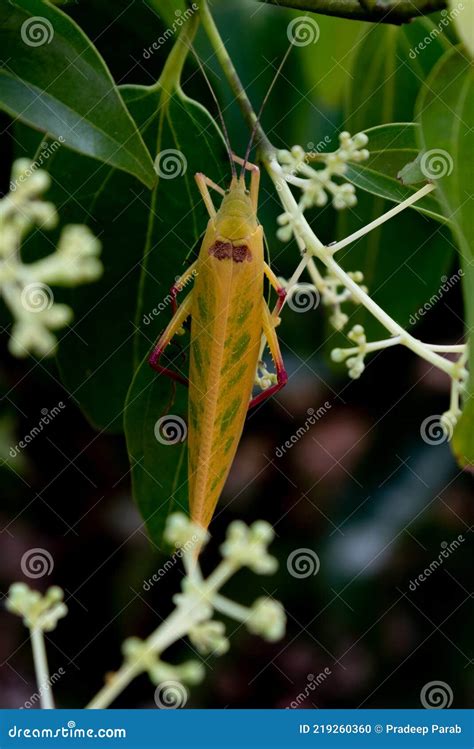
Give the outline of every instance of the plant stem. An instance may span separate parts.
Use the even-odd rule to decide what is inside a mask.
[[[384,2],[378,2],[371,0],[285,0],[284,5],[298,10],[356,20],[387,23],[399,25],[410,21],[415,17],[446,8],[445,0],[388,0]],[[281,6],[281,0],[258,0],[264,3]]]
[[[196,610],[191,607],[177,607],[163,623],[146,639],[147,653],[159,654],[186,634],[193,623],[197,621]],[[116,698],[144,669],[141,661],[137,660],[124,663],[117,672],[112,675],[104,686],[86,707],[90,709],[103,709],[108,707]]]
[[[276,188],[285,211],[292,216],[294,223],[294,233],[301,251],[305,248],[309,256],[314,255],[324,264],[331,274],[339,280],[343,286],[350,291],[353,298],[367,309],[388,331],[393,337],[399,337],[400,344],[404,345],[415,353],[443,371],[451,377],[455,376],[455,363],[448,361],[429,346],[412,336],[378,305],[342,268],[333,257],[333,251],[344,246],[342,242],[331,248],[326,248],[313,231],[301,211],[287,183],[285,175],[276,157],[276,151],[259,124],[257,128],[257,141],[263,162]],[[244,117],[252,130],[256,121],[256,116],[246,94],[205,1],[201,10],[202,24],[214,49],[217,58],[240,107]],[[418,199],[432,190],[434,186],[428,185],[416,193],[417,197],[412,196],[403,203],[405,207],[412,204]],[[306,265],[315,267],[312,257],[308,257],[306,263],[301,262],[296,273],[292,276],[292,284],[297,282]],[[389,216],[399,212],[402,208],[396,207],[389,211]],[[381,220],[377,220],[372,224],[377,225]],[[361,234],[367,232],[364,228]]]
[[[159,655],[163,652],[172,644],[187,634],[192,626],[202,620],[202,611],[199,605],[191,604],[178,605],[172,612],[147,639],[145,643],[146,647],[142,658],[134,661],[127,661],[110,677],[105,685],[89,703],[86,709],[100,709],[107,708],[116,698],[144,669],[143,665],[147,654]],[[237,570],[236,564],[227,560],[223,560],[203,584],[211,605],[214,606],[214,597],[218,591]],[[195,561],[196,579],[202,582],[202,575],[199,565]]]
[[[251,132],[252,132],[257,122],[257,116],[247,95],[221,37],[207,4],[207,0],[201,0],[200,9],[200,16],[202,25],[210,41],[215,53],[217,59],[227,79],[238,104]],[[268,151],[273,151],[273,147],[258,122],[255,133],[255,143],[257,147],[263,147]]]
[[[35,627],[30,630],[30,635],[37,683],[40,699],[41,708],[46,709],[55,709],[50,678],[44,639],[44,635],[42,629]]]

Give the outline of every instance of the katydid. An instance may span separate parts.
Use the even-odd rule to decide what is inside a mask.
[[[233,462],[242,433],[248,410],[281,389],[288,379],[283,363],[275,328],[279,321],[278,314],[284,303],[286,292],[264,259],[263,230],[257,219],[260,169],[249,161],[250,151],[264,107],[291,50],[290,44],[265,95],[251,133],[244,159],[233,154],[226,126],[219,103],[199,57],[191,47],[216,105],[228,153],[232,176],[227,191],[201,173],[195,175],[197,185],[210,217],[197,259],[171,288],[175,314],[150,355],[149,362],[155,370],[189,386],[188,415],[188,491],[191,519],[207,529]],[[160,358],[165,348],[191,315],[189,383],[181,374],[160,365]],[[266,339],[276,370],[276,381],[252,399],[252,394],[260,359],[262,338]],[[263,294],[264,275],[278,294],[276,306],[271,313]],[[176,305],[177,293],[193,276],[196,282],[180,306]],[[216,210],[209,189],[214,190],[222,196],[221,206]],[[246,188],[245,173],[250,171],[250,187]],[[241,173],[237,177],[236,163],[241,165]]]
[[[287,381],[275,329],[286,292],[264,259],[263,230],[257,219],[257,209],[260,171],[258,167],[232,155],[233,174],[228,191],[224,190],[201,173],[196,174],[196,181],[210,217],[198,258],[178,280],[170,292],[174,301],[179,289],[194,276],[195,283],[159,339],[149,359],[152,368],[186,384],[184,377],[160,364],[160,357],[172,338],[182,327],[186,319],[191,315],[188,421],[188,476],[190,512],[193,520],[205,528],[209,525],[236,453],[248,409],[278,391]],[[252,394],[259,358],[262,335],[266,338],[276,369],[277,381],[252,399]],[[265,275],[280,297],[272,314],[262,293]],[[215,210],[209,186],[223,196],[220,208]],[[250,190],[245,187],[245,170],[250,172]],[[242,164],[241,175],[237,177],[233,161]]]

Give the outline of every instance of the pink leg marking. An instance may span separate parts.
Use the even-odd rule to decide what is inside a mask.
[[[149,358],[149,363],[152,368],[159,373],[165,375],[178,382],[187,386],[189,385],[187,378],[172,370],[168,368],[164,367],[158,363],[160,358],[164,352],[163,348],[158,347],[154,349]]]
[[[281,366],[277,366],[277,383],[271,386],[265,390],[260,393],[251,400],[249,405],[249,409],[254,407],[265,400],[270,397],[284,387],[288,381],[288,376],[286,371],[282,364]]]

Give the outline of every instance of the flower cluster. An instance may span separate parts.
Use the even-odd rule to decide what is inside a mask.
[[[63,229],[55,251],[46,257],[30,263],[23,263],[20,246],[28,234],[34,227],[47,230],[55,228],[58,222],[58,216],[54,205],[44,200],[42,195],[50,188],[51,179],[46,171],[37,168],[27,159],[19,159],[13,163],[11,184],[12,189],[0,202],[0,292],[14,319],[9,346],[10,353],[21,358],[30,353],[47,356],[53,354],[57,343],[54,332],[71,322],[73,315],[72,309],[67,305],[54,302],[54,296],[49,284],[67,286],[74,286],[96,280],[101,275],[103,268],[99,259],[100,243],[86,225],[70,225]]]
[[[217,611],[247,626],[248,631],[271,641],[279,640],[285,633],[285,613],[281,604],[270,598],[258,598],[251,607],[245,607],[223,596],[219,591],[230,577],[241,568],[246,567],[259,574],[271,574],[277,570],[277,560],[267,552],[274,535],[271,525],[260,520],[249,527],[237,520],[230,525],[225,541],[221,547],[222,561],[206,579],[202,576],[198,561],[189,543],[199,533],[201,544],[207,540],[207,533],[181,513],[175,513],[169,516],[165,532],[165,540],[182,549],[184,565],[187,573],[182,582],[181,592],[174,596],[173,601],[176,607],[168,619],[145,641],[134,638],[127,639],[123,646],[125,662],[124,666],[133,669],[135,673],[147,672],[154,684],[170,681],[177,683],[197,684],[204,676],[203,664],[195,660],[179,665],[172,665],[162,660],[162,652],[171,642],[186,635],[199,654],[220,656],[229,650],[229,642],[224,623],[211,617]],[[172,625],[173,635],[167,639],[164,635]]]
[[[348,334],[348,338],[356,344],[355,346],[347,349],[336,348],[332,350],[331,357],[334,362],[340,363],[344,361],[348,368],[348,374],[353,379],[358,379],[364,371],[365,367],[364,359],[367,352],[367,341],[365,332],[362,325],[356,324]]]
[[[313,206],[320,207],[325,206],[330,198],[334,208],[339,209],[356,206],[357,200],[354,186],[348,182],[336,182],[334,178],[341,178],[346,174],[348,162],[360,163],[369,157],[369,152],[365,147],[368,142],[368,138],[363,132],[352,136],[345,130],[339,136],[339,148],[335,151],[327,154],[319,153],[307,153],[299,146],[295,146],[290,150],[279,150],[277,156],[287,182],[301,189],[302,194],[298,205],[301,212]],[[279,228],[276,235],[283,241],[289,241],[293,233],[292,215],[286,211],[278,217]],[[322,168],[317,169],[312,166],[312,162],[321,164]]]
[[[205,675],[204,668],[200,662],[193,660],[188,661],[176,666],[162,661],[146,642],[136,637],[131,637],[124,641],[122,647],[122,651],[126,663],[140,664],[142,670],[148,674],[153,684],[157,685],[166,681],[173,681],[191,685],[195,685],[201,682]]]
[[[10,612],[22,617],[24,625],[31,630],[36,629],[44,631],[51,631],[55,629],[59,619],[67,615],[67,608],[63,601],[63,591],[57,586],[50,587],[44,595],[35,590],[31,590],[25,583],[15,583],[11,585],[6,603],[6,607]]]

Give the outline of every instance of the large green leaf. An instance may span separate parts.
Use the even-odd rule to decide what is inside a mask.
[[[151,370],[146,360],[151,347],[171,317],[172,311],[169,296],[169,288],[190,262],[194,246],[204,231],[208,216],[194,181],[194,173],[202,171],[219,183],[229,179],[228,167],[224,166],[224,143],[212,117],[201,105],[187,97],[178,85],[168,79],[175,63],[171,57],[157,87],[131,86],[124,88],[124,98],[135,113],[140,107],[141,116],[140,125],[148,142],[154,140],[155,163],[159,177],[152,196],[147,229],[147,238],[141,264],[141,277],[136,319],[135,357],[138,369],[127,396],[125,426],[127,441],[132,467],[132,479],[134,495],[154,541],[160,544],[162,531],[168,512],[176,500],[182,505],[187,495],[185,446],[181,444],[164,444],[155,437],[154,427],[159,418],[170,414],[185,420],[186,391],[181,385],[176,388],[168,378]]]
[[[411,196],[421,185],[412,188],[404,185],[398,176],[403,168],[411,161],[415,161],[420,151],[416,135],[417,123],[391,123],[364,130],[369,138],[368,148],[370,153],[369,159],[359,164],[349,164],[346,175],[347,179],[360,189],[377,196],[399,203]],[[446,222],[446,218],[440,207],[438,200],[431,194],[418,201],[413,208],[441,222]]]
[[[187,392],[185,386],[178,384],[175,389],[166,376],[159,376],[149,367],[147,354],[137,370],[128,394],[125,416],[125,426],[132,476],[133,493],[152,541],[161,547],[164,525],[168,514],[175,509],[187,511],[188,504],[187,483]]]
[[[366,166],[351,167],[350,178],[368,191],[358,190],[358,203],[354,210],[342,212],[339,223],[339,236],[346,236],[379,216],[391,207],[391,203],[378,195],[383,194],[392,201],[412,194],[415,188],[397,183],[397,175],[404,164],[413,160],[419,150],[413,140],[415,128],[411,125],[401,127],[392,123],[409,123],[413,120],[416,96],[424,78],[436,60],[443,52],[446,43],[435,36],[423,54],[412,53],[434,26],[428,19],[421,19],[404,28],[374,26],[362,36],[354,61],[353,74],[348,91],[344,127],[352,133],[369,130],[371,158]],[[402,325],[409,326],[411,315],[440,287],[442,276],[448,271],[452,258],[452,247],[449,230],[418,211],[407,210],[344,250],[340,261],[349,270],[362,270],[369,290],[374,299]],[[357,309],[351,318],[351,323],[359,322],[365,326],[369,339],[385,335],[385,329],[364,309]],[[435,198],[428,196],[423,202],[423,211],[436,215],[437,220],[442,220],[440,208]],[[380,175],[385,172],[385,180]]]
[[[41,0],[11,0],[0,5],[0,46],[4,62],[0,69],[0,106],[14,116],[36,128],[62,139],[67,147],[93,157],[136,176],[151,188],[155,179],[152,160],[103,60],[91,42],[74,22],[59,9]]]
[[[454,451],[461,466],[474,469],[474,353],[474,204],[472,167],[474,148],[474,68],[463,47],[451,49],[442,59],[433,70],[420,96],[418,107],[418,119],[421,124],[420,145],[436,162],[439,170],[437,183],[446,215],[452,223],[455,237],[460,250],[463,272],[463,286],[470,351],[469,369],[471,373],[469,389],[464,401],[464,409],[455,430],[452,442]]]

